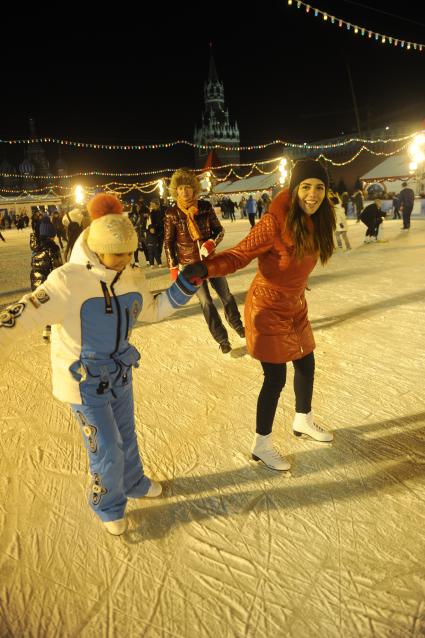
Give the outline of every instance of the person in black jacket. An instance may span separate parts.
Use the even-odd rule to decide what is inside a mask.
[[[55,228],[58,241],[60,248],[62,249],[64,248],[62,240],[66,240],[66,236],[65,229],[63,225],[61,216],[57,210],[52,213],[52,223]]]
[[[414,199],[415,197],[413,189],[407,187],[407,182],[402,182],[402,189],[398,195],[399,203],[399,210],[401,211],[403,218],[403,225],[402,230],[408,230],[410,227],[410,219],[414,204]]]
[[[135,206],[129,214],[129,218],[134,227],[138,237],[138,245],[133,255],[134,259],[133,263],[131,265],[132,268],[136,267],[140,268],[139,257],[139,252],[142,251],[148,263],[148,254],[146,244],[146,231],[147,215],[144,209],[144,205],[139,207]]]
[[[351,199],[355,207],[357,221],[359,221],[361,217],[361,215],[364,205],[364,200],[362,191],[358,188],[352,195]]]
[[[161,257],[164,241],[164,226],[165,210],[162,210],[160,204],[157,200],[151,200],[149,207],[150,215],[150,219],[151,225],[153,225],[158,242],[157,253],[155,256],[159,265],[162,265]],[[148,232],[149,234],[149,227]]]
[[[65,238],[67,243],[65,248],[64,257],[65,261],[69,261],[72,251],[73,247],[75,243],[82,231],[82,226],[76,221],[70,221],[66,228],[66,236]]]
[[[231,222],[235,221],[236,220],[235,213],[235,203],[229,198],[227,198],[226,203],[228,211],[229,218]]]
[[[52,230],[50,236],[45,234],[39,235],[34,232],[30,234],[30,247],[32,251],[31,262],[30,282],[32,291],[36,290],[41,284],[45,282],[49,274],[56,268],[62,265],[62,261],[60,249],[53,239],[56,232],[52,224]],[[47,325],[43,331],[43,339],[46,343],[50,341],[51,326]]]
[[[399,200],[398,195],[394,193],[393,200],[392,198],[393,210],[393,219],[401,219],[401,216],[399,210]]]
[[[38,229],[38,233],[37,233],[40,238],[54,238],[56,235],[56,230],[49,216],[46,212],[42,217],[39,222]]]
[[[25,226],[25,222],[22,215],[18,215],[15,222],[16,228],[18,230],[23,230]]]
[[[367,226],[364,243],[376,242],[379,228],[379,225],[382,223],[384,216],[383,212],[381,210],[381,200],[377,199],[374,202],[365,207],[360,216],[360,220]]]
[[[145,240],[146,247],[148,258],[148,262],[151,268],[153,268],[156,260],[158,266],[162,266],[161,260],[161,256],[159,252],[160,242],[156,230],[155,226],[153,224],[149,224]]]

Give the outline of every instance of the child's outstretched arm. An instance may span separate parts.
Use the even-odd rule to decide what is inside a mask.
[[[181,272],[169,288],[154,296],[149,290],[145,278],[143,277],[140,284],[140,291],[143,297],[143,306],[136,325],[140,322],[144,322],[151,323],[160,321],[169,316],[179,308],[185,305],[197,291],[199,286],[193,284],[184,277]]]
[[[61,322],[65,316],[67,307],[70,302],[70,294],[65,282],[65,278],[61,268],[53,270],[44,283],[31,293],[23,296],[19,301],[12,304],[0,311],[0,354],[5,357],[16,341],[26,336],[35,329]]]

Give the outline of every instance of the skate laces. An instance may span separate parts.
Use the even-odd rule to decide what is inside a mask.
[[[272,460],[277,461],[285,460],[282,454],[273,446],[271,452],[270,450],[269,454],[272,459]]]
[[[320,426],[314,422],[312,424],[312,428],[316,430],[321,432],[325,432],[325,430]]]

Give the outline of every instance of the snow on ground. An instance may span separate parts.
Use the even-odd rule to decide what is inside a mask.
[[[1,637],[168,638],[364,637],[393,638],[425,636],[425,327],[425,220],[414,219],[410,233],[400,233],[400,221],[385,221],[386,244],[363,245],[364,225],[350,222],[351,253],[337,253],[326,268],[318,266],[310,278],[309,307],[317,343],[314,409],[319,423],[336,431],[331,447],[291,436],[293,412],[292,367],[275,421],[275,441],[292,463],[291,474],[278,475],[248,460],[255,424],[256,398],[262,382],[259,363],[245,354],[244,342],[231,331],[232,355],[222,355],[210,336],[196,300],[168,321],[143,327],[133,332],[133,342],[142,352],[142,364],[134,376],[138,432],[148,473],[164,483],[164,496],[154,501],[132,500],[128,508],[129,530],[122,538],[109,536],[85,503],[90,481],[86,453],[69,409],[50,396],[49,348],[36,333],[17,344],[12,359],[1,364],[0,473],[0,633]],[[1,305],[18,297],[28,284],[29,263],[28,232],[6,231],[7,244],[0,244]],[[241,307],[256,266],[252,264],[228,279]],[[227,247],[248,233],[248,222],[225,223]],[[146,271],[153,290],[169,285],[166,269]]]

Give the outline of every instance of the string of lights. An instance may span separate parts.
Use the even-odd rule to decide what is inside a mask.
[[[323,159],[325,161],[330,163],[334,166],[344,166],[348,164],[353,162],[362,152],[366,151],[374,155],[378,156],[382,156],[389,157],[397,154],[404,150],[408,146],[408,142],[407,142],[395,150],[388,153],[375,151],[363,145],[351,158],[344,162],[336,162],[322,154],[316,157],[317,160]]]
[[[406,50],[414,50],[419,52],[423,51],[425,44],[421,43],[413,42],[400,38],[377,32],[367,28],[346,21],[330,14],[299,0],[288,0],[288,6],[294,5],[299,9],[304,7],[305,13],[318,17],[331,24],[347,30],[351,32],[355,35],[365,36],[369,39],[381,44],[394,46]]]
[[[106,176],[107,177],[136,177],[148,175],[157,175],[165,179],[165,174],[176,170],[175,168],[171,169],[167,168],[153,171],[145,171],[130,173],[124,173],[93,171],[79,172],[72,174],[59,176],[45,175],[33,175],[29,176],[24,174],[6,173],[0,173],[0,178],[26,179],[30,178],[36,180],[60,180],[73,179],[81,177]],[[251,175],[255,170],[259,173],[265,175],[271,174],[276,168],[271,171],[264,171],[259,167],[270,164],[277,163],[282,159],[280,157],[253,163],[239,163],[222,165],[216,169],[221,171],[226,168],[230,168],[226,175],[222,178],[212,167],[209,171],[214,179],[218,182],[222,182],[227,180],[233,175],[238,179],[245,179]],[[384,151],[375,151],[364,144],[352,157],[343,162],[338,162],[322,153],[315,158],[321,159],[335,166],[343,166],[352,162],[359,156],[361,152],[365,151],[375,155],[386,156],[390,156],[400,152],[407,146],[407,142],[392,151],[387,153]],[[241,176],[236,173],[234,168],[251,167],[247,174]],[[194,169],[195,173],[206,173],[204,168]],[[43,190],[54,187],[51,184],[38,190]],[[64,189],[66,186],[56,185],[55,187]],[[146,185],[150,185],[158,182],[150,182]],[[6,192],[6,189],[0,189],[0,192]],[[33,188],[33,193],[37,190]]]
[[[244,175],[238,174],[233,167],[229,170],[225,176],[221,177],[212,170],[207,171],[216,183],[221,183],[226,181],[233,177],[238,180],[247,179],[256,171],[263,175],[270,175],[274,173],[278,174],[280,165],[285,158],[280,157],[253,164],[242,164],[233,166],[251,166],[250,170]],[[146,194],[150,194],[159,188],[160,182],[167,182],[171,179],[168,177],[161,177],[163,178],[142,183],[137,182],[128,184],[123,182],[110,182],[106,184],[97,184],[90,187],[91,190],[104,189],[122,194],[126,194],[134,190],[136,190]],[[315,159],[324,161],[334,166],[343,166],[352,162],[363,152],[368,152],[374,155],[389,157],[400,153],[406,149],[408,144],[407,142],[390,152],[380,151],[375,151],[364,145],[351,157],[347,160],[343,162],[336,162],[324,154],[318,155]],[[68,186],[57,184],[52,184],[34,189],[26,189],[24,192],[28,194],[39,193],[43,191],[47,191],[51,194],[61,196],[65,196],[73,191],[74,186]],[[264,171],[259,168],[259,164],[273,164],[277,165],[269,171]],[[22,193],[22,190],[14,190],[0,188],[0,192],[9,193]],[[56,189],[62,193],[55,193]],[[206,173],[204,169],[199,170]]]
[[[73,179],[79,177],[106,176],[107,177],[137,177],[151,175],[160,175],[171,172],[175,172],[176,168],[165,168],[152,171],[145,171],[125,173],[94,171],[78,172],[73,174],[57,175],[30,175],[31,179],[39,180],[40,179],[49,179],[56,180]],[[249,166],[253,167],[253,162],[249,162],[245,163],[231,163],[219,166],[220,170],[229,168]],[[21,173],[0,173],[0,177],[27,179],[29,176]],[[257,162],[254,165],[263,165],[278,161],[277,159],[271,159]],[[204,168],[192,169],[197,173],[205,172]]]
[[[122,184],[118,184],[114,182],[107,184],[98,184],[90,187],[90,190],[94,192],[100,189],[112,192],[120,192],[121,194],[125,194],[134,190],[137,190],[145,194],[149,194],[158,189],[158,180],[153,183],[139,184],[140,183]],[[31,195],[44,192],[45,197],[46,196],[66,197],[75,191],[75,186],[65,186],[55,185],[52,187],[43,187],[35,189],[15,190],[0,188],[0,193],[7,193],[11,196],[20,195],[20,196]]]
[[[72,187],[59,186],[61,185],[53,185],[44,186],[39,188],[32,189],[18,190],[12,190],[8,188],[0,188],[0,192],[15,193],[20,193],[25,192],[29,194],[35,193],[39,193],[47,191],[57,195],[57,193],[53,191],[56,189],[68,190]]]
[[[180,145],[184,145],[205,150],[240,151],[245,151],[262,150],[275,145],[281,145],[287,148],[295,149],[316,150],[339,148],[353,143],[372,144],[386,144],[409,140],[418,135],[420,131],[397,138],[386,138],[368,139],[355,137],[340,141],[326,144],[300,143],[295,143],[278,139],[264,144],[260,144],[244,146],[239,146],[216,144],[200,144],[191,142],[187,140],[177,140],[172,142],[142,145],[125,145],[99,144],[73,141],[46,137],[42,138],[35,138],[6,140],[0,139],[0,144],[16,145],[27,144],[55,144],[87,149],[119,151],[138,151],[147,150],[168,149]]]

